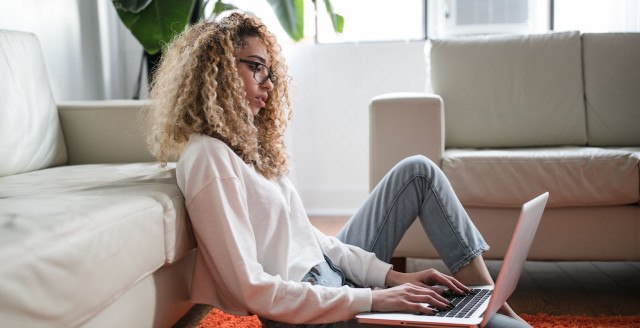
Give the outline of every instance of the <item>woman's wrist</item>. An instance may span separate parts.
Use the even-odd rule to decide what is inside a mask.
[[[402,273],[394,270],[390,268],[385,278],[385,285],[391,287],[393,287],[399,285],[398,281]]]

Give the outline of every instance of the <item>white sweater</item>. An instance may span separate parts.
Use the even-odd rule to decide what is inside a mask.
[[[225,144],[219,140],[208,136],[193,134],[181,155],[176,170],[178,184],[185,198],[185,202],[198,244],[191,291],[191,301],[213,305],[226,312],[237,315],[256,314],[272,320],[290,323],[323,323],[348,320],[358,313],[371,310],[371,290],[367,288],[332,287],[314,286],[300,281],[310,268],[324,260],[323,253],[345,273],[346,277],[360,285],[382,287],[390,265],[379,260],[372,254],[354,246],[344,244],[335,238],[326,236],[311,225],[298,195],[288,178],[268,180],[248,165]]]

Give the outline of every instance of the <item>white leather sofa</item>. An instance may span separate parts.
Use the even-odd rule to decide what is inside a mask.
[[[188,299],[194,255],[195,243],[172,166],[161,169],[148,154],[137,121],[137,113],[144,103],[139,101],[102,101],[55,104],[38,40],[33,34],[0,29],[0,327],[170,327],[193,305]]]
[[[422,154],[439,164],[450,180],[462,203],[491,247],[484,257],[496,259],[502,258],[512,234],[521,204],[544,191],[550,191],[550,199],[529,256],[530,260],[640,260],[639,162],[640,158],[640,33],[581,34],[577,31],[536,35],[476,37],[431,40],[426,49],[426,58],[429,63],[432,91],[425,93],[379,95],[371,101],[370,170],[370,187],[374,186],[395,163],[406,156]],[[419,226],[415,223],[402,241],[394,256],[433,258],[439,257]]]

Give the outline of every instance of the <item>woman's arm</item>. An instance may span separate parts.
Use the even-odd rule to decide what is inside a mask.
[[[385,280],[392,265],[380,260],[372,253],[366,251],[356,246],[346,244],[334,237],[327,236],[314,227],[313,229],[317,239],[320,244],[323,251],[332,261],[335,265],[339,267],[348,278],[357,284],[366,287],[386,287]]]
[[[336,265],[351,279],[355,282],[364,286],[389,287],[393,288],[376,289],[372,293],[372,306],[371,311],[388,312],[402,312],[432,314],[437,312],[427,306],[431,304],[440,309],[446,309],[451,303],[442,296],[442,289],[431,287],[437,284],[448,287],[452,291],[456,293],[470,293],[469,289],[454,278],[443,274],[434,269],[411,273],[402,273],[391,269],[391,265],[376,258],[374,254],[365,251],[355,246],[345,244],[334,238],[325,235],[315,228],[316,236],[319,240],[324,252],[333,260],[337,260]],[[384,276],[383,280],[378,280],[381,272]],[[371,273],[373,277],[367,277],[367,273]],[[365,277],[361,277],[363,273]]]
[[[186,204],[198,243],[199,252],[203,259],[199,264],[205,267],[215,284],[208,283],[215,289],[210,292],[224,295],[225,302],[272,320],[290,323],[323,323],[347,320],[354,317],[358,313],[371,310],[371,293],[370,289],[338,288],[330,288],[299,282],[285,281],[279,277],[268,274],[257,260],[257,247],[252,226],[248,216],[247,204],[240,181],[235,177],[229,178],[214,178],[192,193],[186,195]]]

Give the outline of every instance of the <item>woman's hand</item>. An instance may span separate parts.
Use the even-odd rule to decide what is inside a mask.
[[[451,293],[461,295],[473,293],[470,289],[453,277],[444,274],[434,269],[429,269],[427,270],[411,273],[403,273],[392,270],[389,270],[385,280],[385,284],[392,287],[408,283],[434,290],[440,294],[444,291],[443,288],[431,287],[435,285],[439,285],[447,287]]]
[[[434,269],[427,270],[413,273],[403,273],[391,270],[388,273],[385,280],[385,284],[393,288],[372,291],[372,311],[401,312],[432,314],[439,312],[432,308],[428,307],[428,305],[444,310],[451,310],[451,303],[441,295],[444,289],[431,286],[438,285],[446,286],[451,292],[463,295],[467,293],[472,293],[470,289],[452,277],[441,273]]]
[[[436,314],[438,310],[428,307],[429,304],[439,309],[448,310],[452,309],[451,303],[438,293],[432,289],[419,286],[409,283],[395,287],[386,289],[379,289],[372,291],[372,311],[379,312],[404,312],[422,314]]]

